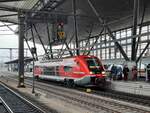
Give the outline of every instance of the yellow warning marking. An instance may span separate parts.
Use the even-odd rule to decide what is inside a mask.
[[[92,92],[92,90],[88,88],[86,90],[87,94],[88,93]]]

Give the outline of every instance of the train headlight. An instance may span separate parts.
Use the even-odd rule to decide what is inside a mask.
[[[102,74],[106,74],[105,71],[102,71]]]
[[[93,74],[93,72],[90,72],[90,74]]]
[[[105,76],[107,76],[105,71],[102,71],[102,75]]]

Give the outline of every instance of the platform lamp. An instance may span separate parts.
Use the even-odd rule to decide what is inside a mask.
[[[32,93],[35,93],[35,85],[34,80],[35,82],[34,69],[34,63],[36,51],[36,48],[34,46],[32,49],[31,47],[31,52],[33,59],[33,67],[32,72],[33,70],[33,77],[32,81],[33,79],[32,84]]]

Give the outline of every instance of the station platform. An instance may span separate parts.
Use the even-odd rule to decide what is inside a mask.
[[[135,94],[141,95],[150,96],[150,82],[142,81],[111,81],[111,89],[113,90],[117,90],[118,91],[130,93]]]

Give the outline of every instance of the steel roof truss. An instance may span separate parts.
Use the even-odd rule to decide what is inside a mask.
[[[93,5],[90,0],[88,0],[88,2],[93,11],[97,17],[100,23],[101,25],[101,23],[105,24],[105,27],[107,29],[108,33],[109,36],[114,40],[115,44],[118,48],[125,59],[127,61],[129,61],[130,60],[125,52],[122,47],[116,40],[116,38],[112,33],[109,27],[108,26],[107,24],[106,26],[105,22],[101,17]]]
[[[14,2],[25,1],[29,1],[27,0],[0,0],[0,4],[2,2]]]

